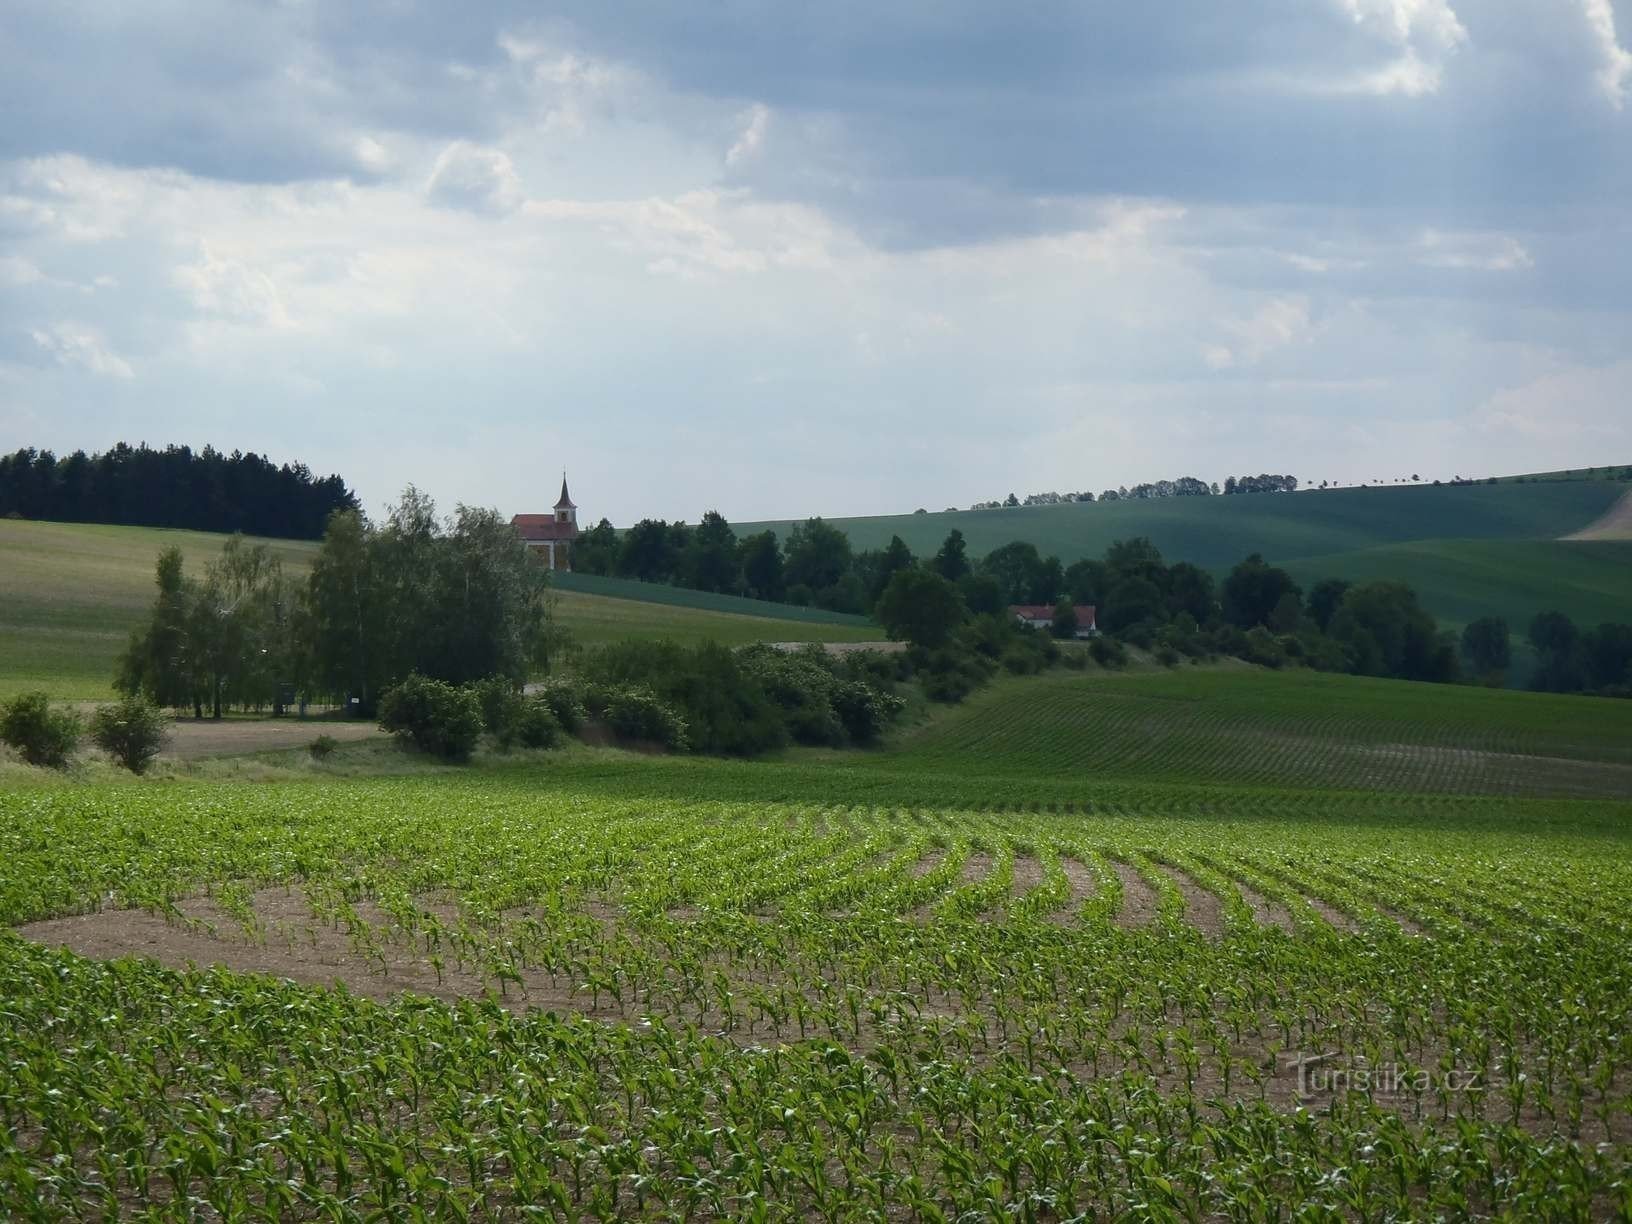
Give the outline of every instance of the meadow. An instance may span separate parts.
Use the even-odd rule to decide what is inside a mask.
[[[199,573],[220,551],[224,536],[176,530],[0,520],[0,699],[36,687],[60,699],[107,699],[118,654],[152,602],[154,562],[163,547],[180,547],[189,573]],[[707,596],[673,605],[635,598],[649,592],[621,591],[614,595],[561,590],[560,619],[585,645],[632,638],[650,639],[668,637],[688,642],[712,639],[735,645],[761,640],[854,641],[880,637],[879,631],[854,619],[790,608],[788,617],[775,616],[778,605],[761,605],[757,616],[709,605]],[[317,547],[309,541],[266,540],[289,573],[303,574]]]
[[[1224,669],[1015,680],[921,726],[886,751],[733,762],[581,749],[387,777],[348,777],[292,755],[268,759],[263,782],[15,783],[0,791],[0,934],[0,1012],[9,1031],[0,1076],[0,1214],[22,1219],[147,1212],[152,1218],[685,1218],[796,1219],[1427,1217],[1608,1218],[1632,1209],[1632,1080],[1623,1057],[1632,1007],[1632,809],[1625,774],[1624,703]],[[1548,765],[1526,781],[1496,769],[1487,796],[1471,795],[1464,765],[1371,773],[1342,755],[1348,740],[1430,754],[1512,752]],[[1130,720],[1147,755],[1109,733]]]

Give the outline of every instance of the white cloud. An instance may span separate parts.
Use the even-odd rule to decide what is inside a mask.
[[[1339,7],[1360,27],[1374,32],[1401,47],[1418,42],[1448,50],[1466,41],[1468,33],[1447,0],[1338,0]]]
[[[519,175],[509,155],[500,149],[485,147],[461,140],[448,145],[438,157],[426,187],[426,194],[432,201],[444,206],[497,215],[509,213],[523,202],[524,193]]]
[[[93,329],[71,322],[60,322],[45,329],[31,329],[28,334],[38,350],[59,366],[84,370],[94,374],[128,380],[135,376],[130,364],[111,350]]]
[[[766,106],[756,103],[746,114],[744,127],[739,137],[727,152],[725,161],[728,167],[734,167],[753,158],[760,150],[764,144],[770,120],[770,111]]]
[[[1300,296],[1272,299],[1248,316],[1226,319],[1220,325],[1228,338],[1228,343],[1215,342],[1203,345],[1202,358],[1211,369],[1220,370],[1256,365],[1273,352],[1306,339],[1313,329],[1309,299]]]
[[[19,287],[43,282],[45,279],[39,268],[26,259],[14,256],[0,257],[0,285]]]
[[[1624,107],[1627,97],[1629,81],[1632,81],[1632,54],[1618,42],[1614,10],[1610,0],[1580,0],[1584,15],[1602,61],[1595,75],[1597,84],[1611,104],[1618,110]]]
[[[1521,242],[1509,235],[1482,233],[1446,233],[1428,229],[1419,236],[1417,262],[1425,266],[1449,269],[1506,272],[1529,269],[1534,262],[1529,252]]]
[[[1443,67],[1446,59],[1467,41],[1467,31],[1447,0],[1337,0],[1338,6],[1357,27],[1397,49],[1393,57],[1376,68],[1333,78],[1316,90],[1338,94],[1353,93],[1381,96],[1400,95],[1414,98],[1439,92],[1443,81]]]
[[[188,293],[195,307],[202,312],[221,316],[234,321],[287,329],[292,323],[275,282],[266,272],[241,261],[224,258],[214,252],[208,240],[200,242],[199,261],[179,268],[173,274],[174,282]]]

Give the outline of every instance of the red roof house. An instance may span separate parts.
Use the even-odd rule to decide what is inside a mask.
[[[1055,609],[1053,605],[1010,605],[1009,611],[1019,622],[1034,628],[1047,631],[1052,628]],[[1098,634],[1095,605],[1074,605],[1077,627],[1074,636],[1078,638],[1088,638]]]

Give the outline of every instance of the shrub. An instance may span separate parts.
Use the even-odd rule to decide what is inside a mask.
[[[1267,629],[1260,625],[1245,633],[1245,649],[1240,656],[1249,662],[1272,668],[1281,668],[1287,661],[1281,642]]]
[[[560,728],[570,734],[576,734],[587,720],[588,714],[582,692],[578,686],[565,679],[553,679],[542,684],[534,695],[535,699],[541,701],[549,708]]]
[[[476,700],[484,728],[501,748],[509,748],[518,737],[518,725],[524,714],[525,699],[512,681],[504,677],[494,676],[474,682],[467,687]]]
[[[473,692],[415,674],[386,692],[380,702],[380,727],[402,740],[406,739],[421,751],[452,761],[467,761],[478,741],[483,727],[481,707]]]
[[[339,748],[339,741],[327,734],[321,734],[309,743],[308,750],[312,758],[319,761],[327,759]]]
[[[839,684],[833,693],[832,708],[850,741],[856,745],[868,746],[878,743],[889,724],[900,712],[904,705],[900,698],[858,681],[846,681]]]
[[[609,693],[605,714],[608,725],[622,739],[656,743],[677,751],[684,751],[688,748],[687,728],[683,719],[648,689],[637,686],[623,686]]]
[[[82,729],[79,717],[71,710],[52,711],[46,692],[23,693],[6,705],[0,717],[0,740],[15,748],[28,764],[62,769],[66,768],[80,740]]]
[[[540,749],[555,747],[561,739],[562,728],[551,704],[542,694],[530,696],[521,702],[520,711],[513,724],[514,738],[527,748]]]
[[[1119,668],[1127,665],[1128,657],[1126,648],[1118,641],[1112,638],[1101,636],[1091,640],[1088,651],[1096,663],[1107,668]]]
[[[133,694],[114,704],[99,707],[92,719],[91,734],[94,742],[124,767],[137,774],[143,773],[162,747],[168,736],[168,720],[162,711],[143,696]]]

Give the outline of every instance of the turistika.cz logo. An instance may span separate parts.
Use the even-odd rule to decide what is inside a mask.
[[[1482,1086],[1479,1072],[1461,1069],[1437,1070],[1393,1064],[1373,1065],[1363,1059],[1348,1063],[1336,1063],[1334,1054],[1300,1054],[1294,1055],[1287,1069],[1295,1072],[1299,1097],[1332,1096],[1349,1093],[1364,1094],[1373,1098],[1420,1096],[1430,1092],[1453,1093],[1474,1091]]]

